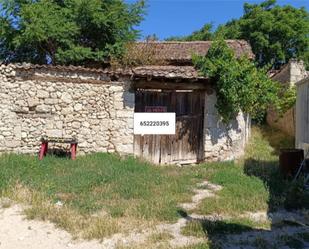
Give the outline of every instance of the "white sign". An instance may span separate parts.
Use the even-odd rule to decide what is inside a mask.
[[[161,134],[162,135],[174,135],[176,132],[176,113],[152,113],[146,112],[148,113],[134,113],[134,134],[139,135]]]

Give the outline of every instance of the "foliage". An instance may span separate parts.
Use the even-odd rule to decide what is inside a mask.
[[[124,67],[124,68],[128,67],[132,67],[150,65],[164,65],[166,62],[162,59],[160,59],[157,55],[157,49],[152,45],[153,40],[152,40],[142,43],[128,43],[124,45],[124,53],[120,56],[112,56],[111,59],[110,64],[114,67]]]
[[[296,99],[297,95],[296,88],[295,86],[287,86],[289,87],[284,87],[282,90],[280,99],[276,107],[279,114],[281,116],[285,113],[296,104]]]
[[[278,95],[280,88],[279,84],[270,80],[264,70],[256,68],[254,63],[249,60],[246,56],[236,58],[232,49],[222,40],[214,41],[206,56],[194,56],[193,60],[195,65],[203,76],[209,77],[216,82],[215,86],[218,98],[217,103],[217,108],[224,121],[227,122],[236,117],[237,114],[241,111],[250,114],[252,118],[260,119],[268,108],[272,103],[277,105],[278,101]]]
[[[224,25],[219,26],[213,34],[209,33],[205,33],[204,29],[195,32],[191,35],[181,38],[181,40],[206,40],[219,38],[228,39],[244,39],[250,43],[256,58],[258,65],[262,67],[268,64],[277,67],[288,62],[292,58],[296,58],[304,60],[306,65],[309,66],[309,14],[305,8],[295,8],[289,5],[283,6],[276,5],[276,0],[267,0],[259,4],[244,4],[244,15],[238,19],[234,19],[228,22]]]
[[[212,30],[213,26],[211,23],[207,23],[199,30],[192,33],[191,35],[182,37],[175,36],[169,38],[165,40],[169,41],[190,41],[211,40],[213,36]]]
[[[286,62],[293,57],[299,58],[303,56],[305,52],[308,52],[309,43],[309,39],[308,35],[309,31],[309,15],[305,8],[298,9],[288,5],[281,7],[277,5],[275,0],[268,0],[259,4],[244,4],[244,16],[239,21],[241,32],[240,37],[249,41],[260,65],[264,65],[268,63],[275,64],[281,64]]]
[[[4,60],[8,62],[23,62],[63,64],[78,64],[101,63],[111,55],[120,55],[123,51],[123,42],[132,41],[138,37],[139,32],[133,28],[138,25],[143,18],[144,12],[144,1],[142,0],[132,4],[128,4],[121,0],[111,0],[107,1],[95,0],[40,0],[36,1],[28,0],[0,0],[0,42],[1,46],[0,51],[0,60]]]

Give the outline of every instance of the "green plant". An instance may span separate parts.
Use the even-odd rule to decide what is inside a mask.
[[[308,191],[305,190],[304,185],[304,180],[305,179],[301,178],[300,179],[292,183],[291,184],[288,189],[286,195],[286,197],[284,205],[286,209],[297,209],[304,208],[308,209],[309,207],[309,195]]]
[[[232,19],[225,24],[220,26],[213,32],[211,32],[211,25],[207,24],[200,30],[194,32],[190,35],[183,37],[176,37],[170,38],[176,40],[208,40],[220,37],[226,39],[243,39],[249,42],[255,55],[256,61],[259,66],[271,65],[277,67],[288,62],[291,58],[303,59],[308,69],[309,67],[309,39],[308,35],[309,31],[309,15],[306,7],[296,8],[290,5],[286,5],[282,6],[276,3],[276,0],[267,0],[260,3],[244,3],[244,15],[237,19]]]
[[[120,56],[117,55],[112,57],[110,62],[112,66],[116,68],[119,67],[132,67],[150,65],[163,65],[167,62],[165,62],[157,56],[157,52],[158,52],[153,43],[152,43],[148,41],[144,43],[131,43],[133,42],[127,43],[124,47],[124,51],[122,55]]]
[[[211,78],[215,83],[216,81],[215,87],[217,95],[217,108],[219,113],[226,123],[233,119],[241,110],[245,113],[250,114],[253,119],[261,119],[268,108],[273,104],[278,105],[280,86],[277,82],[273,82],[267,75],[265,70],[256,68],[254,63],[252,62],[245,56],[237,58],[231,48],[229,48],[225,41],[221,39],[214,41],[206,56],[193,55],[193,61],[195,66],[199,71],[201,75]]]
[[[120,56],[123,52],[123,44],[127,42],[135,40],[139,36],[139,32],[134,28],[143,20],[145,7],[144,1],[138,1],[132,4],[129,4],[121,0],[97,1],[98,0],[69,0],[65,1],[53,0],[42,0],[38,1],[20,0],[0,0],[0,60],[4,60],[8,62],[22,62],[62,64],[95,65],[100,65],[111,56]]]
[[[280,116],[281,116],[296,104],[296,97],[297,95],[295,86],[290,86],[288,87],[287,87],[282,90],[281,97],[279,101],[277,106],[277,110]]]

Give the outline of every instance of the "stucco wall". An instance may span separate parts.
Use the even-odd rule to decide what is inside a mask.
[[[110,81],[107,76],[100,73],[90,72],[65,72],[56,70],[38,69],[25,71],[17,68],[13,65],[6,66],[2,65],[0,69],[0,152],[36,153],[39,149],[40,138],[45,135],[51,136],[76,137],[79,142],[78,146],[79,152],[85,153],[92,152],[107,152],[133,153],[133,128],[134,94],[129,92],[125,81]]]
[[[309,146],[309,76],[296,84],[297,86],[297,92],[296,113],[296,137],[295,142],[296,148],[301,148],[308,152]]]
[[[224,123],[218,114],[216,107],[215,107],[217,100],[215,92],[211,94],[206,94],[205,103],[205,117],[204,128],[205,136],[204,151],[206,161],[215,161],[232,160],[238,158],[243,155],[246,144],[250,136],[251,130],[251,120],[249,116],[244,114],[240,112],[236,118],[236,119],[227,124]]]

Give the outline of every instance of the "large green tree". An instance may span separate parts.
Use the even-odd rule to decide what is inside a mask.
[[[4,60],[10,62],[23,62],[42,63],[65,64],[83,64],[85,65],[101,63],[111,56],[116,56],[122,53],[124,43],[135,40],[139,36],[139,32],[134,28],[142,21],[144,14],[144,1],[142,0],[132,4],[128,4],[121,0],[0,0],[0,60]]]
[[[309,14],[305,8],[296,8],[289,5],[283,6],[276,5],[276,0],[268,0],[258,4],[252,4],[246,3],[244,6],[244,13],[241,18],[232,20],[225,24],[218,27],[211,37],[212,39],[220,37],[226,39],[245,39],[250,43],[255,54],[258,65],[263,66],[269,64],[275,67],[287,62],[292,58],[303,59],[309,66]],[[187,37],[193,36],[199,40],[205,32],[202,30]]]

